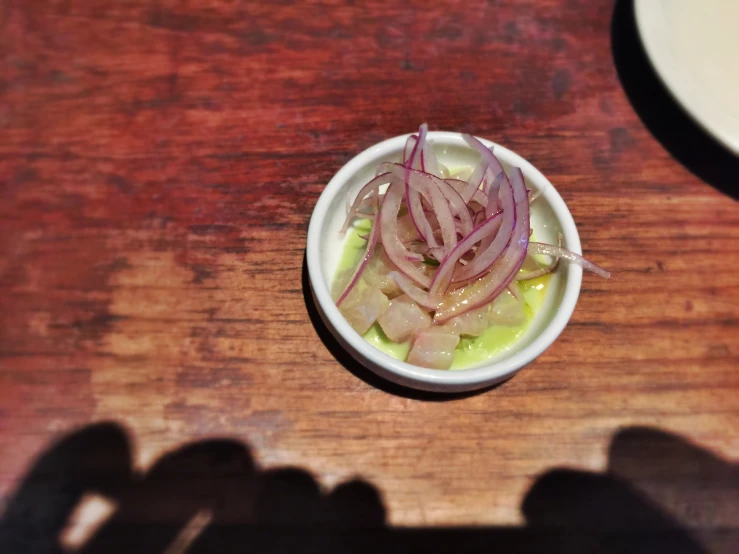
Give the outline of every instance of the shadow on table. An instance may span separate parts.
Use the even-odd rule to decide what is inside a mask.
[[[699,510],[708,490],[711,508],[722,507],[729,513],[737,513],[736,492],[738,485],[738,468],[670,434],[638,427],[619,432],[611,444],[608,470],[602,474],[556,468],[540,477],[527,494],[521,508],[527,524],[520,527],[440,528],[392,528],[388,523],[380,492],[371,484],[356,479],[324,492],[309,472],[294,468],[263,470],[256,468],[247,446],[232,440],[209,440],[187,445],[160,458],[146,474],[133,469],[131,444],[124,430],[116,424],[102,422],[73,433],[40,456],[8,504],[0,526],[0,552],[18,554],[70,552],[92,554],[131,553],[138,554],[276,552],[459,552],[618,553],[697,553],[706,551],[664,510],[698,499]],[[115,509],[76,547],[65,546],[61,538],[75,508],[92,494],[100,495],[113,502]],[[643,478],[651,488],[649,498],[634,485]]]
[[[620,81],[632,105],[644,124],[667,151],[690,171],[712,186],[735,199],[739,199],[739,158],[711,138],[677,103],[654,70],[643,47],[636,25],[633,0],[617,0],[611,24],[612,54]]]

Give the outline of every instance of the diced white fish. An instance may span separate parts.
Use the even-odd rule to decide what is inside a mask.
[[[488,320],[488,316],[490,309],[490,305],[486,305],[452,318],[446,322],[441,326],[444,330],[457,335],[478,336],[482,334],[490,325]]]
[[[450,369],[454,358],[455,350],[460,340],[459,336],[439,328],[429,328],[421,331],[417,334],[407,359],[408,363],[418,366],[436,369]]]
[[[525,304],[524,301],[516,299],[510,292],[504,291],[490,304],[489,325],[500,325],[513,326],[523,324],[526,318],[524,308]]]
[[[440,327],[451,333],[476,337],[480,335],[493,325],[505,325],[512,326],[524,323],[525,315],[523,302],[519,301],[509,291],[505,291],[490,303],[450,319]]]
[[[368,285],[378,288],[383,293],[391,298],[398,295],[402,292],[395,282],[390,276],[390,272],[399,270],[391,261],[382,247],[378,245],[375,250],[365,269],[362,277]]]
[[[410,338],[415,333],[432,325],[432,320],[427,311],[414,302],[406,295],[402,295],[392,300],[388,308],[378,319],[378,321],[384,333],[394,342],[404,342]]]
[[[340,307],[340,311],[355,331],[361,335],[367,332],[367,331],[375,321],[387,311],[390,303],[389,299],[377,287],[362,287],[356,286],[344,300]]]

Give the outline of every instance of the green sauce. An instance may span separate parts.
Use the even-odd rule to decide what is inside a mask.
[[[467,368],[510,349],[524,334],[544,302],[551,274],[539,278],[520,282],[519,283],[525,302],[525,320],[522,324],[514,326],[492,326],[478,337],[462,337],[456,351],[451,370]],[[361,220],[348,230],[343,252],[338,265],[336,274],[340,275],[356,267],[363,255],[366,248],[366,241],[360,238],[360,235],[366,235],[372,226],[370,220]],[[410,349],[410,342],[398,343],[391,341],[383,332],[379,324],[375,323],[363,336],[367,342],[396,359],[405,360]]]

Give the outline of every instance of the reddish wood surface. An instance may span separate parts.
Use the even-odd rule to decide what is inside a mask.
[[[736,201],[696,176],[670,155],[643,124],[621,86],[610,48],[613,2],[585,0],[447,2],[166,0],[4,1],[0,5],[0,494],[13,510],[22,499],[44,506],[44,494],[21,494],[38,457],[53,451],[55,442],[96,422],[113,421],[125,431],[131,452],[121,456],[129,470],[142,474],[187,444],[222,436],[249,449],[258,471],[288,465],[303,468],[326,492],[356,476],[378,493],[387,525],[419,527],[483,525],[497,541],[496,529],[520,530],[537,522],[559,529],[570,525],[545,514],[566,513],[572,487],[556,488],[540,513],[525,501],[553,468],[568,468],[579,475],[615,480],[710,551],[730,552],[739,539],[739,373],[739,279],[739,212]],[[378,141],[411,131],[426,120],[432,129],[465,131],[497,141],[526,157],[553,181],[573,213],[586,255],[614,272],[609,282],[587,275],[576,312],[558,342],[514,379],[486,393],[440,402],[387,389],[346,369],[321,340],[306,306],[302,269],[307,227],[313,206],[327,181],[352,156]],[[237,523],[255,516],[251,507],[232,511]],[[146,521],[146,511],[121,510],[125,517]]]

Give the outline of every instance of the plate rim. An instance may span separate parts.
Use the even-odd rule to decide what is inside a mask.
[[[721,117],[710,101],[700,97],[697,87],[685,86],[686,77],[671,60],[666,43],[657,32],[664,12],[663,2],[656,0],[634,0],[634,11],[637,30],[646,53],[653,68],[671,95],[694,121],[710,135],[733,153],[739,156],[739,121],[735,121],[733,117]]]

